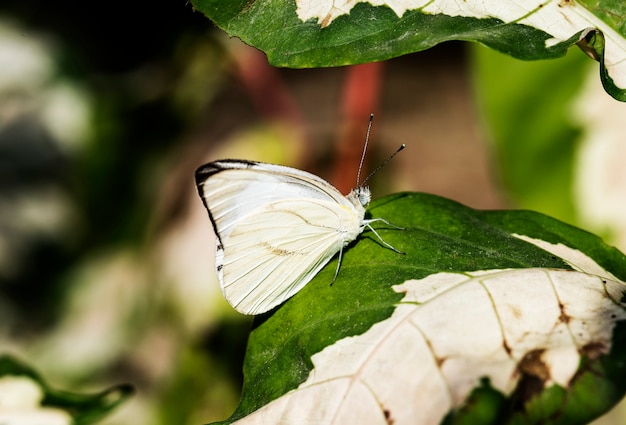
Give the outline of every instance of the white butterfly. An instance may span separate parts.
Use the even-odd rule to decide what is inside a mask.
[[[216,265],[220,286],[227,301],[240,313],[254,315],[266,312],[296,294],[338,253],[340,265],[343,248],[355,239],[367,226],[384,245],[398,252],[383,240],[371,226],[373,221],[386,221],[380,218],[365,219],[365,209],[371,198],[369,187],[360,186],[344,196],[329,183],[311,173],[284,166],[241,160],[221,160],[202,165],[195,173],[198,191],[209,214],[217,237]]]

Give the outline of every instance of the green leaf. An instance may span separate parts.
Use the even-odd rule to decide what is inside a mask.
[[[0,356],[0,423],[10,425],[20,425],[26,423],[31,423],[41,425],[52,425],[63,424],[86,425],[95,423],[128,398],[134,392],[130,386],[124,385],[113,387],[97,394],[85,395],[53,389],[30,367],[10,356]]]
[[[478,211],[433,195],[405,192],[376,201],[367,212],[404,228],[377,227],[384,240],[407,254],[400,255],[382,246],[368,230],[345,252],[338,279],[331,285],[337,263],[331,262],[305,288],[277,309],[256,319],[249,341],[244,366],[244,387],[240,404],[228,423],[241,419],[241,423],[298,423],[303,418],[323,420],[329,412],[340,423],[374,423],[378,420],[415,423],[472,423],[473,417],[485,424],[546,423],[541,420],[558,416],[570,419],[555,423],[585,423],[580,419],[571,419],[583,408],[586,420],[606,412],[625,394],[626,370],[623,359],[626,313],[621,302],[626,274],[626,257],[591,234],[538,213],[526,211]],[[408,414],[397,406],[409,406]],[[489,415],[490,405],[498,410]]]
[[[304,0],[292,1],[270,0],[222,2],[218,0],[194,0],[193,5],[229,34],[265,52],[271,64],[278,66],[301,67],[337,66],[383,60],[409,53],[424,50],[444,41],[455,40],[475,41],[517,58],[530,60],[553,58],[563,56],[571,45],[577,44],[601,63],[601,78],[607,92],[617,99],[626,101],[626,27],[622,1],[590,1],[586,4],[569,0],[522,2],[503,0],[448,2],[443,0],[425,1],[368,1]]]
[[[516,60],[478,45],[472,52],[473,75],[477,86],[476,93],[493,143],[500,176],[507,191],[517,206],[542,212],[570,223],[575,223],[577,218],[575,204],[573,197],[574,165],[582,124],[576,125],[572,114],[574,100],[583,86],[587,68],[584,55],[574,51],[559,61],[526,62]]]
[[[623,188],[617,184],[623,169],[623,123],[626,118],[626,107],[605,95],[596,79],[594,67],[581,52],[573,51],[561,60],[528,62],[516,60],[481,46],[475,46],[471,51],[472,73],[483,122],[493,146],[499,175],[511,203],[514,207],[539,211],[569,223],[588,228],[620,246],[626,241],[626,224],[623,219]]]

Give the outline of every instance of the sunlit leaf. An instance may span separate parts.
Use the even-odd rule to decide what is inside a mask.
[[[372,0],[368,1],[300,0],[292,1],[278,0],[221,2],[217,0],[194,0],[193,5],[228,33],[265,52],[272,64],[277,66],[306,67],[336,66],[382,60],[426,49],[444,41],[455,40],[475,41],[520,59],[544,59],[562,56],[572,45],[577,44],[592,57],[600,61],[602,82],[607,92],[617,99],[626,100],[626,22],[623,2],[610,1],[578,2],[567,0],[558,1],[476,0],[459,1],[437,0]]]
[[[338,279],[332,284],[334,261],[295,297],[273,312],[257,319],[249,340],[244,369],[245,381],[241,404],[227,423],[313,423],[407,424],[470,423],[475,424],[540,423],[547,418],[562,418],[551,423],[583,424],[611,408],[624,395],[626,371],[622,361],[626,344],[623,298],[626,258],[595,236],[543,215],[525,211],[478,211],[432,195],[406,193],[379,200],[369,210],[374,217],[383,217],[406,229],[380,228],[379,233],[390,243],[407,253],[403,256],[383,247],[368,231],[345,253]]]

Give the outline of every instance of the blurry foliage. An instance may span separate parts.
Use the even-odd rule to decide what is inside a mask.
[[[0,355],[0,421],[7,424],[61,424],[88,425],[96,422],[117,406],[125,401],[132,393],[132,388],[124,385],[113,387],[95,394],[80,394],[58,390],[53,388],[34,370],[9,356]]]
[[[514,205],[543,212],[568,222],[576,223],[573,195],[574,156],[581,130],[572,117],[572,108],[568,107],[583,83],[588,58],[577,49],[571,49],[567,56],[559,60],[526,62],[517,60],[478,45],[472,45],[476,85],[476,93],[481,105],[497,158],[496,162],[500,176]]]
[[[597,233],[622,249],[626,248],[626,222],[623,218],[623,211],[626,206],[626,176],[622,159],[626,153],[622,124],[626,118],[626,104],[606,96],[596,78],[598,65],[592,62],[578,49],[571,49],[563,59],[552,61],[527,62],[516,60],[478,45],[472,45],[472,67],[477,98],[487,139],[492,145],[498,173],[510,203],[515,207],[536,210]]]
[[[176,228],[177,220],[184,218],[188,199],[194,195],[192,173],[196,163],[184,164],[189,135],[198,131],[198,120],[228,83],[231,68],[225,41],[206,19],[183,2],[159,2],[146,7],[137,3],[101,3],[95,13],[72,2],[52,3],[9,0],[0,5],[0,69],[0,119],[0,352],[16,352],[66,388],[99,387],[104,383],[130,382],[140,390],[134,398],[122,407],[121,422],[113,416],[110,423],[198,423],[224,417],[235,407],[239,392],[241,359],[248,323],[232,314],[225,317],[222,309],[191,329],[183,316],[187,307],[175,305],[181,299],[170,296],[178,282],[164,281],[157,251],[163,233]],[[165,170],[180,172],[183,190],[162,191],[170,177]],[[210,250],[204,250],[197,255],[209,264]],[[211,286],[211,275],[205,275],[206,285]]]
[[[2,161],[8,163],[1,170],[2,174],[10,173],[14,180],[3,192],[20,190],[20,186],[55,185],[70,195],[81,221],[75,222],[70,234],[55,242],[42,240],[32,244],[30,262],[39,266],[22,270],[13,280],[20,283],[13,296],[25,290],[28,296],[46,297],[38,286],[43,279],[52,286],[56,272],[61,263],[67,266],[93,249],[116,243],[137,243],[146,233],[150,209],[158,193],[156,184],[147,191],[142,186],[144,177],[157,160],[175,148],[179,136],[195,117],[187,111],[183,112],[174,100],[194,46],[180,45],[195,39],[197,44],[212,43],[213,51],[219,51],[219,44],[210,33],[208,23],[183,4],[162,5],[145,9],[134,3],[121,8],[119,3],[107,3],[100,6],[96,20],[69,1],[52,7],[40,2],[3,2],[1,13],[19,21],[22,30],[29,39],[40,35],[55,65],[50,77],[39,83],[42,90],[68,78],[90,100],[91,116],[88,137],[80,141],[77,152],[63,152],[60,140],[54,140],[40,123],[35,111],[29,111],[2,127],[0,148]],[[176,61],[177,52],[184,49],[188,51]],[[70,247],[67,240],[75,237],[79,239]],[[42,96],[40,91],[29,96]],[[11,287],[11,281],[2,286]]]

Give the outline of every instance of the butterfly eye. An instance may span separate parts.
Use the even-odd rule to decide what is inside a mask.
[[[365,207],[370,203],[371,199],[371,193],[369,187],[359,187],[356,189],[356,193],[359,201],[362,206]]]

